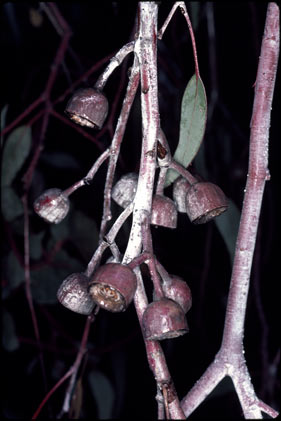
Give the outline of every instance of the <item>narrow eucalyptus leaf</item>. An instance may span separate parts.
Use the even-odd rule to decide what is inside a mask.
[[[13,252],[10,252],[3,264],[3,271],[2,294],[2,299],[6,299],[14,289],[18,287],[24,280],[24,270]]]
[[[9,352],[14,351],[19,347],[19,342],[17,337],[16,332],[14,321],[14,320],[9,311],[3,310],[2,315],[2,344],[4,349]]]
[[[52,261],[52,266],[45,266],[39,269],[33,270],[31,273],[32,285],[31,283],[32,295],[35,301],[41,304],[53,304],[57,303],[57,291],[62,282],[66,277],[72,273],[77,272],[82,272],[84,269],[83,265],[76,259],[72,256],[70,256],[63,250],[59,250],[56,254]]]
[[[93,219],[88,217],[85,213],[75,210],[71,215],[71,222],[70,220],[71,228],[71,237],[72,239],[78,247],[83,257],[87,260],[91,258],[93,251],[97,245],[98,241],[99,235],[96,223]]]
[[[5,128],[6,124],[6,116],[8,109],[8,104],[7,104],[2,108],[0,117],[1,129],[2,131]],[[1,138],[1,146],[2,148],[3,137],[2,135]]]
[[[94,370],[89,373],[88,378],[92,393],[94,397],[97,407],[97,413],[98,411],[97,418],[100,419],[108,419],[112,418],[112,415],[115,395],[114,394],[114,390],[111,383],[108,379],[102,372]]]
[[[196,155],[198,151],[204,135],[207,115],[207,100],[204,86],[200,76],[198,80],[194,74],[188,83],[183,96],[181,110],[180,133],[179,142],[174,155],[175,160],[186,168],[188,167]],[[170,169],[167,173],[165,187],[169,186],[178,177],[178,173]]]
[[[1,182],[2,186],[6,186],[11,184],[18,172],[21,168],[26,159],[29,154],[31,145],[31,128],[28,126],[21,126],[13,130],[6,140],[4,147],[2,159],[2,175]]]
[[[41,233],[30,235],[30,257],[33,259],[37,260],[41,257],[43,249],[42,248],[42,241],[45,233],[43,232],[39,232]]]
[[[8,186],[3,186],[1,192],[1,207],[3,215],[6,221],[10,222],[19,216],[23,214],[23,207],[22,202],[15,192],[13,188]]]
[[[232,200],[228,198],[228,211],[221,214],[219,218],[214,219],[216,225],[225,243],[227,248],[232,266],[235,252],[236,241],[238,233],[240,218],[241,215],[239,210],[235,204]]]

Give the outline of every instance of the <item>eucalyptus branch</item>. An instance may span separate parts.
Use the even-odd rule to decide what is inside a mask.
[[[249,163],[247,180],[233,266],[226,312],[223,336],[221,347],[214,361],[200,379],[182,401],[182,408],[187,416],[199,405],[225,375],[229,375],[232,379],[244,413],[245,418],[262,418],[261,410],[276,418],[278,413],[258,399],[255,393],[247,367],[244,356],[243,342],[245,317],[251,269],[263,194],[265,183],[269,178],[268,163],[268,146],[271,109],[279,54],[279,9],[275,3],[269,3],[268,8],[255,88],[255,94],[251,124]]]
[[[110,62],[104,71],[100,76],[95,84],[95,88],[99,90],[103,89],[108,79],[112,73],[122,62],[126,56],[134,50],[134,41],[132,41],[125,45],[119,50],[115,56],[111,58]]]
[[[95,162],[85,177],[78,181],[68,188],[63,191],[63,194],[67,197],[69,196],[75,191],[81,187],[90,184],[99,168],[105,160],[109,157],[110,151],[110,149],[106,149]]]
[[[142,133],[143,135],[140,168],[137,189],[134,204],[133,221],[127,248],[123,259],[123,263],[127,263],[140,254],[142,245],[142,227],[145,222],[146,215],[151,212],[153,190],[156,167],[156,158],[157,136],[160,127],[159,120],[158,94],[157,83],[157,45],[156,43],[158,6],[153,2],[140,2],[139,7],[140,25],[138,37],[135,42],[135,54],[137,55],[140,68],[141,86]],[[178,398],[174,388],[161,346],[157,341],[151,341],[145,340],[148,361],[151,369],[156,379],[158,385],[162,389],[163,384],[167,384],[169,389],[169,410],[172,418],[183,418],[184,415],[180,407]],[[147,299],[143,285],[140,269],[136,268],[138,284],[134,299],[135,307],[141,325],[143,313],[147,305]]]

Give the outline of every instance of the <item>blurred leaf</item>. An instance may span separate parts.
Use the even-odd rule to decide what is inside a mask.
[[[74,392],[72,396],[70,408],[69,413],[69,419],[79,419],[80,414],[83,400],[83,388],[81,376],[77,381]]]
[[[228,207],[227,211],[222,214],[218,217],[214,219],[214,220],[219,231],[222,236],[227,248],[231,262],[232,266],[233,262],[235,251],[236,241],[238,233],[240,218],[241,215],[239,210],[235,204],[231,199],[228,199]]]
[[[48,248],[52,248],[56,242],[65,239],[70,236],[70,227],[69,218],[65,218],[58,224],[52,224],[50,225],[50,229],[52,237],[52,241],[48,244]]]
[[[31,145],[31,128],[28,126],[20,126],[11,133],[6,140],[4,147],[2,159],[2,186],[11,184],[17,173],[20,169],[25,161],[25,160],[29,154]]]
[[[14,321],[14,320],[9,311],[3,310],[2,313],[2,342],[3,348],[7,351],[15,351],[19,346],[19,342],[17,337],[16,332]]]
[[[178,145],[174,155],[175,160],[186,168],[192,161],[196,155],[202,141],[205,130],[207,111],[207,102],[204,85],[200,77],[198,80],[194,74],[188,83],[183,96],[181,110],[180,133]],[[169,186],[179,176],[176,171],[169,169],[166,178],[165,187]]]
[[[24,282],[24,270],[23,268],[16,257],[13,252],[10,252],[3,265],[4,284],[2,288],[2,298],[5,299],[8,297],[12,290],[16,288],[23,282]]]
[[[71,256],[68,255],[64,250],[60,250],[56,254],[51,266],[44,267],[32,271],[31,274],[32,283],[31,287],[32,291],[32,295],[35,301],[41,304],[53,304],[57,303],[57,296],[56,298],[57,291],[63,280],[69,275],[76,272],[82,272],[84,269],[83,265],[77,260]]]
[[[1,112],[0,121],[1,127],[1,131],[5,128],[6,124],[6,116],[8,109],[8,104],[7,104],[2,108]],[[1,134],[1,148],[2,146],[3,140],[3,136]]]
[[[3,186],[1,192],[1,207],[3,215],[6,221],[10,222],[19,216],[23,214],[23,207],[22,202],[15,192],[13,188],[8,186]]]
[[[111,383],[108,379],[103,373],[99,371],[94,370],[89,373],[88,378],[92,393],[94,397],[97,407],[97,413],[98,411],[97,418],[100,419],[108,419],[112,417],[113,407],[115,395],[114,397],[114,390]]]
[[[199,16],[200,6],[200,2],[194,1],[193,1],[189,3],[190,7],[191,14],[191,18],[193,30],[194,32],[197,30],[199,22]]]
[[[32,234],[29,239],[30,241],[30,256],[32,259],[39,260],[42,255],[42,241],[45,233],[43,232],[41,232],[37,234]]]
[[[98,243],[98,231],[97,226],[94,220],[86,215],[82,212],[77,210],[75,210],[71,213],[70,217],[71,237],[75,243],[82,255],[85,260],[89,260],[91,257]]]
[[[51,166],[62,169],[79,169],[80,167],[78,161],[71,155],[67,153],[62,152],[46,153],[42,154],[41,160],[45,162],[49,166]]]

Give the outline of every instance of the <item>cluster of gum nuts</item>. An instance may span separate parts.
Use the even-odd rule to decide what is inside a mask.
[[[137,286],[137,278],[130,265],[109,262],[101,266],[89,277],[82,273],[74,273],[67,277],[62,283],[57,293],[57,297],[61,304],[72,311],[89,316],[96,305],[111,312],[123,312],[133,300]],[[196,224],[204,223],[222,213],[228,207],[224,194],[218,186],[207,182],[200,182],[190,185],[185,178],[180,177],[174,184],[173,199],[157,194],[153,197],[151,219],[151,224],[175,229],[177,225],[177,212],[186,212],[191,221]],[[192,301],[190,289],[185,281],[178,277],[161,271],[162,287],[164,296],[160,298],[154,297],[154,301],[148,305],[143,315],[142,326],[144,337],[149,340],[159,340],[176,337],[188,332],[188,327],[185,314],[191,307]],[[101,128],[106,118],[108,111],[108,101],[102,92],[92,88],[85,88],[77,91],[67,104],[66,113],[72,120],[81,125],[93,128]],[[57,224],[63,220],[68,213],[70,205],[68,197],[59,189],[53,188],[46,191],[35,200],[34,205],[35,212],[46,221]],[[137,189],[138,175],[133,172],[125,175],[117,182],[112,191],[112,199],[122,207],[126,208],[134,198]]]

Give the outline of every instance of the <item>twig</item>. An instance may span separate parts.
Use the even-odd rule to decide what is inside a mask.
[[[91,323],[92,319],[93,321],[94,315],[92,315],[87,317],[87,319],[83,333],[82,339],[80,345],[79,351],[76,357],[75,361],[73,365],[67,372],[55,385],[48,393],[44,398],[36,410],[32,417],[32,420],[37,419],[38,416],[46,403],[53,394],[64,381],[71,376],[76,376],[83,356],[86,350],[86,347]],[[65,396],[69,397],[69,393]]]
[[[221,347],[214,361],[182,401],[182,407],[187,417],[199,405],[225,375],[229,375],[233,381],[245,418],[262,418],[261,410],[274,417],[278,415],[277,411],[267,405],[257,398],[251,380],[244,357],[243,341],[245,316],[251,269],[262,200],[265,183],[269,178],[268,166],[268,144],[271,108],[277,68],[279,49],[279,7],[274,3],[269,3],[268,7],[255,88],[255,94],[251,124],[249,163],[247,180],[240,223],[236,246],[225,319],[223,337]]]
[[[168,16],[161,29],[159,30],[158,35],[158,39],[162,39],[164,33],[169,23],[177,8],[179,7],[186,20],[190,34],[192,43],[193,52],[195,67],[196,80],[200,77],[198,61],[197,54],[196,43],[195,39],[191,22],[184,2],[175,2]]]
[[[107,224],[111,217],[111,211],[110,207],[111,199],[111,192],[115,170],[120,150],[121,145],[125,131],[126,125],[133,102],[135,97],[139,82],[139,70],[135,64],[131,72],[130,78],[127,89],[126,95],[124,99],[121,111],[118,120],[115,132],[111,145],[110,150],[110,156],[105,185],[104,194],[103,214],[102,219],[100,231],[100,242],[105,234]]]
[[[64,196],[69,196],[75,191],[81,187],[89,184],[93,179],[95,175],[99,168],[102,164],[108,157],[110,152],[110,149],[106,149],[99,157],[89,171],[85,177],[75,183],[70,187],[63,191]]]
[[[25,287],[25,291],[28,304],[32,319],[35,336],[39,351],[39,356],[42,374],[44,387],[45,391],[47,390],[47,380],[46,371],[43,354],[43,350],[41,344],[38,323],[33,303],[32,295],[31,290],[30,265],[29,225],[28,205],[27,198],[27,194],[24,194],[22,198],[23,205],[24,211],[24,265]]]

